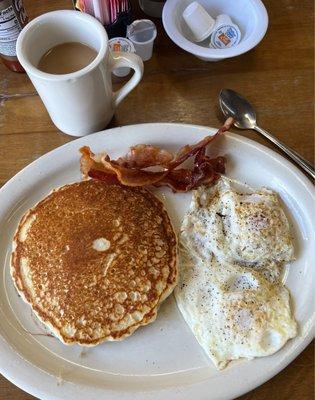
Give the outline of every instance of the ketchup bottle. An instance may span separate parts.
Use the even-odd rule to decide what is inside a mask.
[[[0,0],[0,56],[4,64],[11,70],[15,72],[25,72],[18,60],[16,54],[16,42],[19,34],[28,21],[27,15],[23,6],[22,0]]]

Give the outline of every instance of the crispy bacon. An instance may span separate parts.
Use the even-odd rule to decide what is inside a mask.
[[[208,136],[199,142],[193,145],[187,145],[181,148],[174,157],[170,152],[154,146],[141,144],[136,146],[131,147],[130,151],[127,155],[116,160],[111,160],[109,156],[105,153],[95,155],[87,146],[80,148],[81,156],[81,171],[84,178],[90,177],[91,178],[101,180],[109,184],[121,184],[127,186],[168,186],[175,192],[186,192],[202,185],[209,185],[215,182],[221,174],[225,172],[225,158],[221,157],[211,158],[206,155],[206,146],[217,137],[229,129],[233,123],[233,119],[230,117],[214,136]],[[177,168],[190,157],[194,157],[194,164],[192,168]],[[160,171],[153,171],[146,169],[149,167],[158,167]]]
[[[169,172],[166,170],[160,172],[145,171],[141,169],[131,168],[127,168],[120,165],[115,161],[110,160],[109,156],[105,153],[96,156],[86,145],[80,149],[81,154],[81,166],[80,168],[84,178],[90,177],[96,179],[102,180],[108,183],[120,183],[127,186],[144,186],[151,185],[160,180]]]
[[[230,129],[234,122],[233,118],[229,117],[225,122],[223,126],[217,131],[215,135],[207,136],[203,139],[197,143],[193,145],[187,145],[183,147],[179,150],[175,156],[174,160],[169,164],[169,169],[174,169],[185,161],[189,158],[197,154],[201,149],[205,149],[208,144],[226,131]]]
[[[103,160],[109,160],[109,156],[105,153],[101,153],[97,155],[96,155],[92,152],[88,146],[85,146],[80,148],[81,157],[80,162],[80,169],[82,174],[85,179],[89,176],[89,172],[93,169],[93,170],[102,171],[112,175],[116,174],[110,170],[109,172],[103,164]]]
[[[92,170],[88,171],[88,177],[95,179],[100,180],[108,184],[120,184],[120,182],[116,175],[99,170],[95,169],[90,169]]]
[[[118,159],[117,162],[120,165],[127,168],[146,168],[152,166],[167,166],[171,162],[173,158],[173,154],[165,150],[152,145],[139,144],[131,147],[127,155]]]
[[[204,158],[201,162],[200,157],[197,163],[196,161],[197,155],[196,155],[194,167],[193,169],[179,169],[171,170],[165,178],[157,182],[154,186],[158,187],[163,186],[167,186],[171,188],[175,192],[186,192],[196,188],[202,185],[209,185],[215,182],[219,178],[221,174],[225,172],[225,158],[220,156],[216,158],[212,159],[206,156]]]
[[[166,170],[159,172],[145,171],[147,170],[132,168],[127,168],[119,165],[114,161],[102,160],[102,164],[107,172],[115,174],[120,183],[127,186],[145,186],[152,185],[157,182],[163,178],[167,175],[168,171]]]

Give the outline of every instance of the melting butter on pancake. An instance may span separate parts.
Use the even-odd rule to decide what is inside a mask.
[[[177,267],[176,238],[167,213],[162,204],[153,194],[144,189],[123,187],[119,185],[107,185],[93,179],[68,185],[55,190],[26,213],[20,222],[14,238],[13,251],[11,259],[11,275],[18,291],[43,323],[63,342],[67,344],[95,345],[105,340],[121,340],[133,333],[139,326],[147,324],[155,320],[159,304],[172,292],[177,280]]]
[[[221,178],[217,185],[211,188],[201,188],[194,192],[190,208],[184,219],[181,232],[181,262],[179,286],[174,290],[177,303],[185,319],[199,342],[219,370],[223,368],[232,360],[270,355],[277,351],[291,338],[297,335],[297,326],[290,308],[289,292],[281,282],[281,274],[284,263],[293,259],[293,246],[288,222],[276,194],[269,190],[263,189],[256,192],[252,190],[250,194],[241,194],[236,192],[227,179]]]

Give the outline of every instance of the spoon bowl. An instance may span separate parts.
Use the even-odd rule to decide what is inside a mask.
[[[223,89],[220,93],[219,99],[220,107],[223,113],[227,117],[232,116],[235,120],[234,124],[237,128],[242,129],[254,129],[256,122],[256,115],[255,111],[251,105],[246,99],[236,92],[230,89]]]

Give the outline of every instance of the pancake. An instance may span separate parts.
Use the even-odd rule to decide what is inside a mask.
[[[67,185],[55,190],[26,213],[21,220],[15,233],[11,261],[11,274],[15,285],[24,300],[29,303],[37,316],[63,343],[92,346],[104,341],[122,340],[133,333],[140,326],[145,325],[155,320],[159,304],[173,291],[177,281],[177,242],[169,217],[162,203],[150,192],[144,189],[123,187],[119,185],[108,185],[93,179]]]

